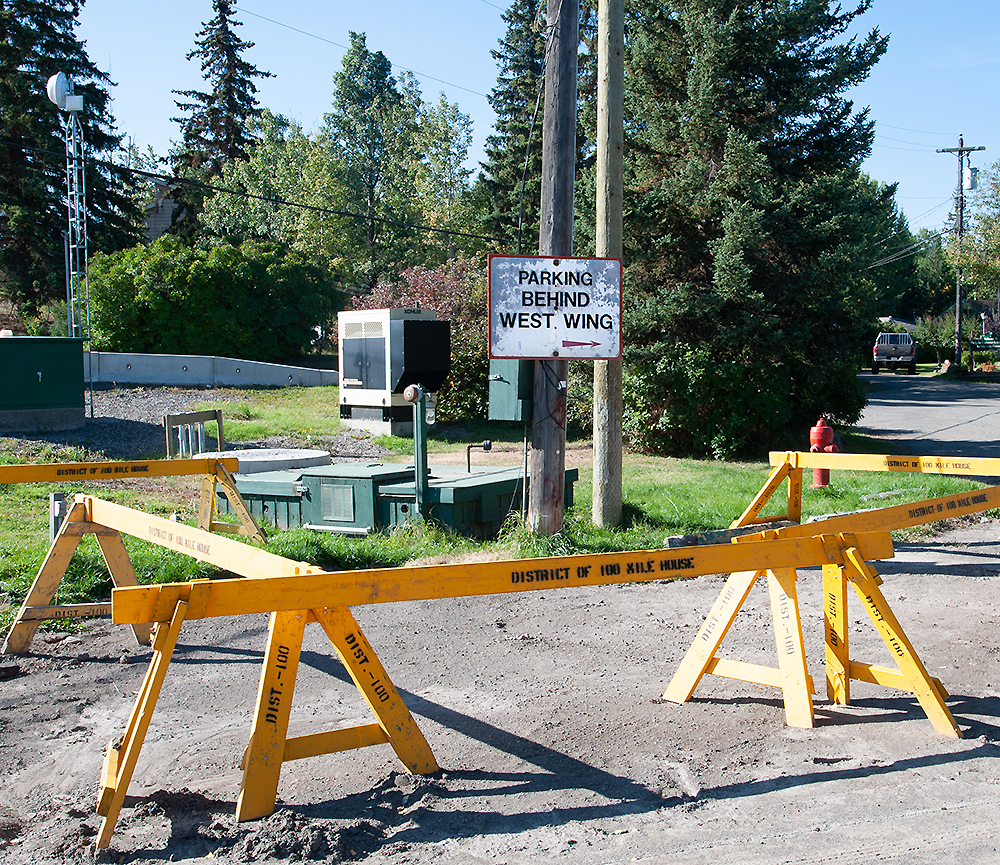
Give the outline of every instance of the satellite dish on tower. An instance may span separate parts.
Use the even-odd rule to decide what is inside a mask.
[[[69,93],[69,85],[68,80],[63,72],[59,72],[49,78],[47,84],[47,94],[49,99],[61,110],[65,109],[67,97]]]

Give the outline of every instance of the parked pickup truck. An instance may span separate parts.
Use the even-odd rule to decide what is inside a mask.
[[[879,333],[873,349],[871,372],[876,375],[881,369],[906,368],[909,374],[916,374],[916,359],[917,345],[909,333]]]

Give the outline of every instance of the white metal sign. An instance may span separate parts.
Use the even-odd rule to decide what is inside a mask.
[[[535,257],[520,257],[493,255],[489,257],[490,356],[494,358],[559,359],[612,359],[621,355],[621,262],[617,259]]]

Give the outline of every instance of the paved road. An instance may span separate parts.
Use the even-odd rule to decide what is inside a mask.
[[[919,376],[885,373],[874,376],[867,371],[860,376],[873,386],[868,405],[858,425],[858,430],[896,441],[917,455],[956,455],[1000,458],[1000,382],[969,382]]]

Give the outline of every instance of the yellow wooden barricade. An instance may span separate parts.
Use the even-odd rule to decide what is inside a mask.
[[[198,525],[205,530],[244,534],[261,543],[266,542],[266,535],[253,517],[238,491],[232,473],[238,471],[238,460],[234,458],[195,458],[180,460],[119,461],[41,464],[0,466],[1,484],[94,480],[126,480],[139,478],[196,475],[203,475]],[[119,532],[103,527],[86,527],[79,506],[75,505],[57,534],[10,628],[0,651],[10,654],[26,653],[41,621],[109,615],[111,611],[111,603],[50,604],[83,534],[94,533],[115,587],[136,586],[137,581]],[[237,525],[216,521],[216,488],[221,488],[241,522]],[[132,627],[138,642],[149,643],[149,624],[136,623]]]
[[[788,573],[796,568],[818,565],[853,567],[852,563],[892,557],[892,544],[887,532],[851,536],[799,537],[668,550],[639,551],[508,561],[329,573],[195,528],[189,528],[88,496],[77,496],[68,521],[77,533],[109,531],[133,535],[243,575],[235,579],[115,588],[111,608],[115,623],[134,625],[154,622],[152,657],[122,740],[109,743],[102,771],[98,809],[104,818],[97,847],[108,847],[183,623],[188,619],[270,612],[271,618],[237,809],[241,821],[273,812],[282,762],[389,742],[408,771],[421,774],[435,771],[438,765],[418,726],[348,608],[355,605],[681,578],[731,571]],[[304,627],[318,621],[374,715],[375,723],[289,738],[287,734]],[[773,682],[783,689],[787,706],[810,700],[795,597],[786,578],[782,610],[791,616],[792,661],[782,660]]]
[[[705,674],[782,687],[790,679],[807,682],[809,695],[815,692],[800,660],[798,613],[795,598],[796,571],[761,570],[732,572],[663,696],[678,703],[688,700]],[[885,532],[1000,507],[1000,486],[889,507],[835,516],[802,524],[769,529],[766,524],[801,519],[802,474],[805,468],[820,468],[960,474],[978,476],[1000,475],[1000,460],[944,457],[901,457],[870,455],[779,452],[770,454],[773,471],[759,493],[731,527],[760,525],[764,532],[733,537],[734,543],[745,544],[766,539],[844,536],[859,532]],[[948,694],[939,680],[929,677],[878,587],[882,583],[872,566],[850,554],[846,565],[823,565],[827,696],[832,702],[843,705],[850,703],[850,681],[858,680],[912,692],[938,731],[959,738],[962,734],[944,703]],[[770,592],[776,644],[791,649],[778,670],[750,665],[715,655],[756,581],[766,575]],[[848,583],[855,589],[876,629],[897,662],[898,669],[850,660],[847,621]],[[800,688],[785,700],[786,720],[790,726],[812,727],[812,705]],[[788,483],[787,513],[761,519],[761,510],[787,479]]]
[[[841,453],[835,454],[803,452],[770,452],[769,463],[774,467],[767,481],[741,516],[732,523],[731,527],[771,523],[786,520],[799,523],[801,516],[803,470],[816,468],[844,470],[943,474],[972,477],[1000,477],[1000,459],[988,458],[927,456],[897,456]],[[778,516],[760,517],[761,512],[786,479],[788,481],[787,512]],[[945,514],[939,519],[956,514]]]

